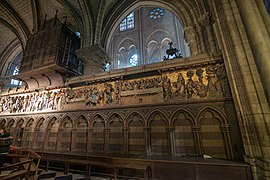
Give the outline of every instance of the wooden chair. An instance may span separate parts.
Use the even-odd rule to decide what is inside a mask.
[[[30,174],[34,174],[35,176],[38,175],[39,165],[41,160],[41,156],[33,151],[29,150],[31,151],[25,151],[21,153],[21,157],[18,159],[21,161],[30,160],[34,161],[31,163],[30,170]],[[26,169],[30,168],[28,166],[28,164],[24,164],[24,168]],[[26,154],[27,152],[27,155],[26,156],[22,154]]]
[[[0,179],[3,180],[12,180],[20,178],[23,178],[28,179],[30,170],[30,165],[31,167],[32,160],[26,160],[21,162],[12,164],[2,167],[0,167]],[[29,167],[26,169],[24,169],[23,165],[27,165]]]

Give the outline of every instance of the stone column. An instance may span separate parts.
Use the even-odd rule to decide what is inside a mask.
[[[270,70],[270,59],[269,61],[270,53],[270,38],[263,19],[256,4],[255,0],[236,0],[237,4],[239,7],[239,11],[242,18],[249,41],[250,41],[251,49],[255,58],[256,64],[260,74],[261,75],[261,79],[265,88],[265,91],[267,95],[268,101],[268,105],[270,102],[270,78],[269,74]],[[268,16],[268,25],[269,23],[269,18]]]
[[[93,45],[82,49],[78,49],[76,52],[77,57],[83,60],[84,62],[84,75],[94,75],[97,73],[104,72],[106,64],[109,63],[110,63],[111,59],[107,52],[100,46],[98,45]]]
[[[255,7],[250,7],[250,0],[210,0],[213,11],[215,15],[215,20],[218,36],[224,59],[226,70],[231,87],[238,118],[245,151],[245,161],[250,164],[254,179],[265,179],[270,178],[270,169],[269,165],[270,149],[270,138],[269,133],[270,125],[269,121],[270,117],[269,108],[269,104],[266,99],[266,92],[270,90],[262,87],[262,81],[265,81],[258,76],[260,71],[256,62],[258,57],[257,55],[261,53],[261,58],[259,58],[262,67],[259,67],[265,69],[267,65],[264,52],[269,46],[263,46],[270,41],[263,38],[266,31],[262,29],[260,31],[260,18],[257,19],[256,14],[252,13]],[[257,43],[261,40],[262,42],[259,47]],[[262,48],[257,52],[254,52],[260,47]],[[259,39],[254,40],[255,36]],[[265,77],[264,73],[261,77]],[[265,53],[268,55],[269,51]],[[268,63],[270,62],[268,58]]]
[[[264,23],[270,37],[270,24],[269,15],[267,11],[264,3],[263,0],[256,0],[258,8],[263,19]]]

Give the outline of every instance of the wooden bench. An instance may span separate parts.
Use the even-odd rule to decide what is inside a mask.
[[[128,169],[139,171],[143,173],[143,178],[141,179],[149,179],[150,164],[149,166],[149,164],[123,163],[110,162],[106,161],[101,161],[86,159],[79,159],[72,157],[73,158],[69,158],[58,156],[60,157],[55,156],[51,157],[46,155],[41,159],[46,161],[46,170],[48,170],[50,166],[50,162],[58,162],[63,164],[64,166],[64,173],[66,174],[70,172],[70,165],[82,165],[86,167],[86,169],[85,173],[86,177],[90,177],[92,173],[93,174],[97,174],[101,175],[102,174],[92,172],[92,168],[95,167],[99,167],[107,169],[111,169],[113,173],[111,176],[113,176],[113,179],[117,179],[120,175],[119,173],[121,170]],[[103,174],[105,175],[109,175],[110,174]]]
[[[30,170],[30,165],[31,167],[32,160],[26,160],[21,162],[12,164],[2,167],[0,167],[0,179],[3,180],[13,180],[19,178],[23,178],[28,179]],[[25,165],[29,166],[28,167],[28,169],[23,169],[25,168],[21,167]],[[5,173],[8,169],[10,171],[9,173]]]
[[[86,166],[86,177],[90,177],[91,175],[91,168],[94,167],[100,167],[108,169],[112,169],[113,171],[113,175],[114,179],[117,179],[117,175],[119,170],[119,166],[118,168],[114,163],[103,162],[99,161],[90,161],[85,159],[81,159],[69,158],[70,159],[62,158],[46,158],[47,163],[46,170],[48,170],[49,166],[49,162],[57,162],[64,163],[64,173],[66,174],[70,172],[70,166],[71,164],[78,165],[82,165]]]

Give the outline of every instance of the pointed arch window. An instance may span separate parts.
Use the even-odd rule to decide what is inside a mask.
[[[120,31],[124,31],[129,29],[133,29],[134,27],[134,12],[131,13],[125,18],[124,19],[120,24]]]

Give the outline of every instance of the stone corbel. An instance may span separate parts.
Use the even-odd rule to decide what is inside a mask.
[[[93,75],[100,72],[104,72],[104,71],[106,68],[106,64],[107,64],[111,62],[111,58],[107,52],[99,45],[94,45],[81,49],[77,50],[76,53],[77,57],[83,60],[84,62],[84,75]]]

